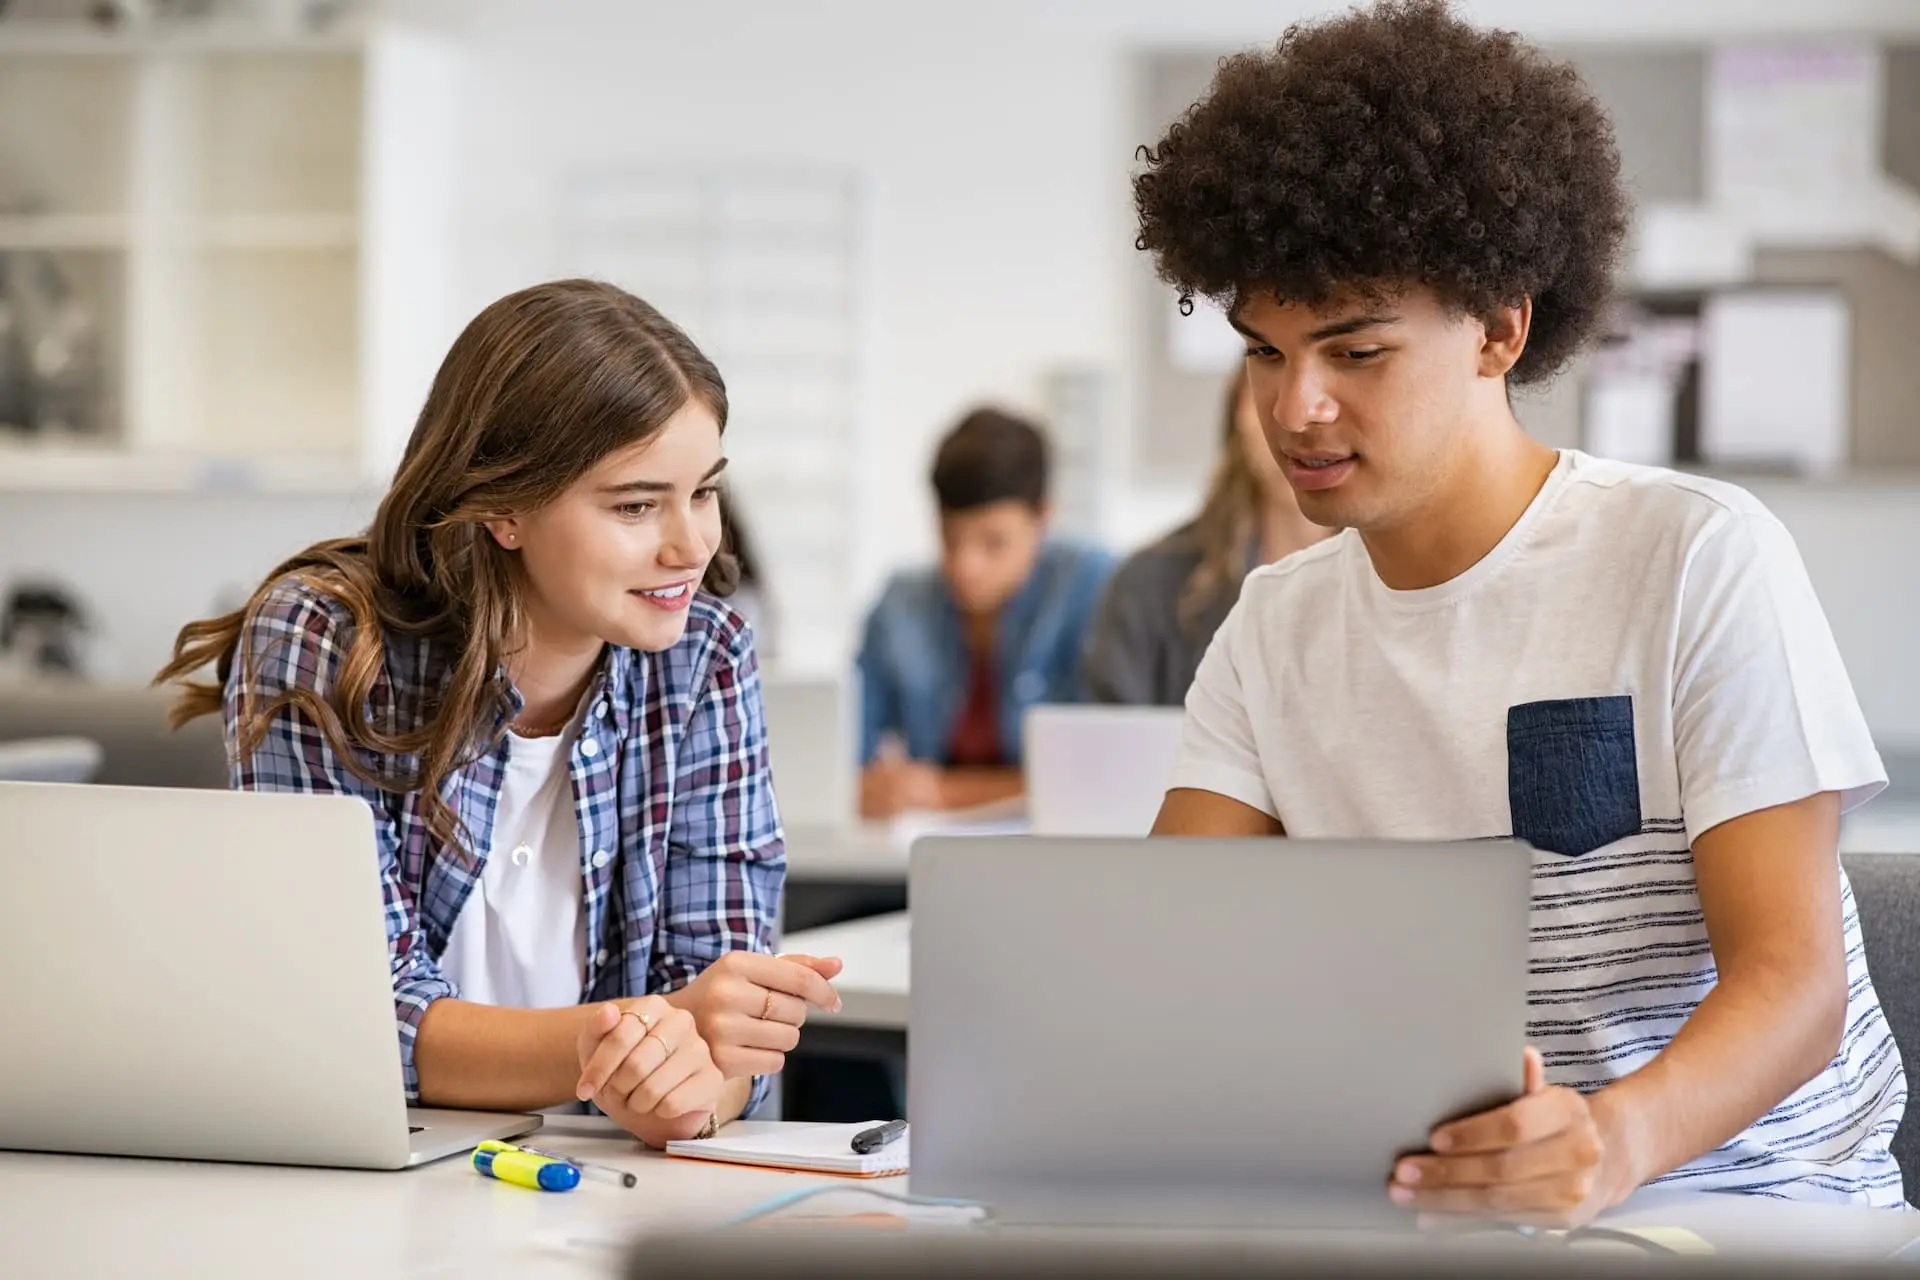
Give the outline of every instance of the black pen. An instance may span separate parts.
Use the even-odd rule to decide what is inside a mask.
[[[907,1128],[907,1121],[900,1119],[858,1132],[851,1140],[851,1151],[862,1155],[869,1154],[888,1145],[905,1133]]]

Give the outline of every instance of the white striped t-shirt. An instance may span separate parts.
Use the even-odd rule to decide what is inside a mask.
[[[1567,452],[1523,517],[1493,551],[1454,580],[1426,590],[1392,591],[1377,579],[1360,538],[1351,531],[1254,573],[1199,668],[1172,786],[1214,791],[1276,816],[1291,836],[1455,840],[1520,835],[1535,846],[1531,924],[1529,1038],[1544,1054],[1549,1081],[1591,1091],[1650,1062],[1712,988],[1716,975],[1694,880],[1690,843],[1707,829],[1746,813],[1834,790],[1853,806],[1880,790],[1886,777],[1791,535],[1754,497],[1731,485]],[[1888,1149],[1907,1093],[1901,1063],[1866,969],[1853,897],[1841,875],[1850,1000],[1841,1050],[1822,1073],[1725,1146],[1660,1179],[1664,1185],[1898,1206],[1902,1176]]]

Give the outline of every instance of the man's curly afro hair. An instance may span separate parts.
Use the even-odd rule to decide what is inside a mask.
[[[1142,155],[1146,167],[1133,179],[1141,249],[1154,253],[1160,276],[1188,297],[1198,293],[1230,307],[1246,294],[1271,293],[1284,300],[1316,306],[1349,289],[1371,298],[1408,285],[1425,286],[1451,308],[1480,317],[1531,297],[1534,311],[1528,346],[1510,376],[1518,384],[1554,375],[1594,331],[1606,308],[1630,213],[1610,121],[1571,66],[1551,61],[1512,33],[1481,31],[1454,17],[1445,0],[1383,0],[1369,9],[1289,29],[1273,49],[1227,58],[1207,94]]]

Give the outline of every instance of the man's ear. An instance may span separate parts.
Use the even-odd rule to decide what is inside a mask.
[[[1531,317],[1531,298],[1524,298],[1519,305],[1497,308],[1483,318],[1484,338],[1479,355],[1479,374],[1486,378],[1502,378],[1509,374],[1523,354],[1530,331]]]

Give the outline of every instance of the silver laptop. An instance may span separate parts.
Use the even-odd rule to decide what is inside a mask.
[[[372,819],[366,804],[354,798],[0,782],[0,1149],[395,1169],[463,1151],[486,1138],[507,1138],[539,1127],[538,1116],[415,1109],[405,1107]]]
[[[1164,797],[1177,754],[1184,714],[1181,708],[1096,705],[1045,705],[1031,708],[1023,722],[1023,752],[1031,829],[1034,835],[1088,836],[1109,835],[1144,836],[1149,832]]]
[[[1062,1223],[1271,1224],[1295,1212],[1307,1220],[1390,1218],[1384,1188],[1395,1157],[1424,1148],[1433,1124],[1501,1103],[1522,1089],[1531,854],[1518,843],[1414,844],[1237,839],[1031,839],[924,840],[913,849],[909,1100],[915,1193],[986,1202],[1002,1218]]]
[[[829,677],[769,676],[762,681],[762,692],[769,747],[770,769],[784,827],[845,828],[856,823],[857,790],[854,699],[845,681]]]

